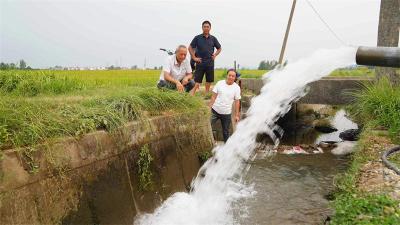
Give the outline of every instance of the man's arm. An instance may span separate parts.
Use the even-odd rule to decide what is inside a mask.
[[[214,54],[213,52],[212,59],[215,60],[215,59],[220,53],[222,49],[223,48],[221,48],[217,49],[217,50]]]
[[[194,50],[190,44],[188,49],[192,59],[195,58],[195,54]]]
[[[192,59],[196,62],[199,63],[201,63],[201,58],[195,56],[195,52],[191,45],[190,44],[188,49]]]
[[[192,71],[189,60],[185,60],[185,65],[184,63],[186,70],[185,77],[183,78],[181,83],[183,84],[181,85],[187,85],[188,82],[191,78],[192,80],[193,74],[192,76]]]
[[[209,103],[209,104],[210,109],[213,105],[216,99],[218,94],[214,92],[213,93],[211,99]]]
[[[216,57],[220,54],[221,50],[222,50],[221,45],[218,40],[218,39],[214,37],[214,46],[217,50],[216,52],[212,54],[212,58],[214,61]]]
[[[182,85],[186,85],[190,79],[192,79],[193,76],[192,73],[186,73],[186,74],[182,81]]]
[[[164,71],[164,78],[165,80],[170,82],[176,84],[176,86],[179,92],[182,92],[183,90],[183,86],[180,82],[180,81],[173,78],[168,72]]]

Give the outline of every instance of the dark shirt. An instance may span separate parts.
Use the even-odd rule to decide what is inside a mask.
[[[195,36],[190,45],[194,49],[196,49],[196,56],[200,57],[202,59],[202,63],[200,64],[208,64],[213,63],[212,56],[214,52],[214,46],[217,50],[218,49],[222,48],[216,37],[209,35],[207,38],[202,34]]]

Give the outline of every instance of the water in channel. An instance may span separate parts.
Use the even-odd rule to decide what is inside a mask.
[[[329,153],[304,155],[304,154],[293,155],[277,154],[278,155],[256,158],[252,163],[251,168],[246,175],[244,179],[247,184],[252,186],[255,193],[252,197],[246,198],[233,204],[234,224],[322,224],[332,213],[328,200],[331,196],[333,189],[333,178],[336,174],[344,171],[347,167],[349,161],[347,156],[336,156]]]
[[[319,158],[314,159],[305,157],[276,156],[272,161],[275,163],[261,166],[269,160],[259,161],[255,159],[253,167],[245,176],[250,161],[255,154],[257,133],[267,133],[277,146],[280,142],[276,135],[283,131],[276,123],[278,119],[289,111],[292,103],[305,95],[305,85],[317,80],[333,71],[334,69],[354,64],[356,48],[344,47],[339,49],[329,50],[319,50],[309,57],[289,64],[285,68],[273,71],[263,77],[267,81],[261,90],[261,94],[252,99],[251,105],[247,112],[247,117],[237,124],[236,130],[225,145],[214,148],[215,156],[206,162],[200,170],[198,175],[192,183],[192,191],[188,193],[182,192],[176,193],[169,198],[151,214],[141,215],[135,220],[135,224],[245,224],[277,224],[266,215],[271,212],[271,207],[285,207],[294,214],[299,213],[308,213],[307,205],[312,203],[304,203],[304,212],[288,207],[289,201],[280,195],[291,195],[294,202],[309,198],[320,199],[320,192],[313,192],[312,190],[324,189],[323,183],[328,181],[323,179],[331,179],[333,173],[326,174],[322,167],[330,165]],[[257,212],[264,217],[252,223],[248,220]],[[302,190],[307,187],[311,191],[295,194],[296,190]],[[263,206],[263,201],[275,203],[269,204],[270,208]],[[331,165],[338,167],[333,157]],[[313,166],[313,169],[306,169],[306,165]],[[290,187],[300,186],[292,191]],[[312,160],[309,162],[300,162],[303,160]],[[240,220],[247,217],[246,222]],[[251,201],[258,202],[250,205]],[[292,182],[283,182],[289,179]],[[292,218],[301,218],[297,215]],[[317,157],[329,157],[327,155]],[[280,179],[271,180],[275,177]]]

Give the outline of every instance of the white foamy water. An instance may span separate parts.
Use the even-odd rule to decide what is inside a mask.
[[[291,107],[290,103],[305,95],[305,85],[317,80],[333,71],[334,69],[354,64],[356,49],[351,47],[344,47],[333,50],[319,50],[309,57],[287,65],[284,69],[272,71],[262,77],[265,83],[259,95],[252,99],[251,105],[247,112],[247,117],[238,123],[235,131],[225,145],[214,148],[215,156],[204,164],[196,178],[192,183],[193,190],[189,193],[180,192],[173,195],[169,198],[152,214],[145,214],[136,219],[135,224],[186,225],[223,224],[235,224],[232,212],[232,203],[253,194],[251,187],[245,187],[241,181],[245,166],[244,162],[251,157],[256,146],[255,140],[258,133],[268,133],[277,145],[279,141],[274,134],[274,130],[280,132],[280,128],[275,123],[279,117],[285,114]]]

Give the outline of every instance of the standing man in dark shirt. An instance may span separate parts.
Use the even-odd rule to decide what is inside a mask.
[[[214,79],[214,63],[215,59],[221,51],[221,46],[216,37],[212,36],[210,33],[211,27],[211,23],[208,21],[204,21],[202,24],[203,33],[194,37],[189,47],[189,51],[192,59],[196,62],[196,67],[194,75],[194,79],[196,83],[192,91],[193,96],[199,88],[202,82],[204,74],[206,74],[206,82],[205,89],[207,94],[210,90],[210,86]],[[214,48],[218,49],[214,52]]]

